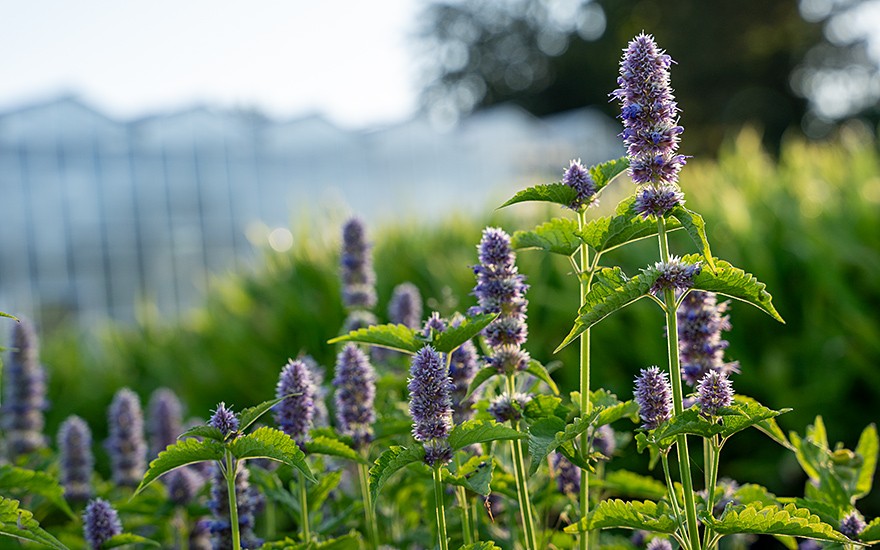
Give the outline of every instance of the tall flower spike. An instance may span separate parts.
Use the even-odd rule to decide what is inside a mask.
[[[224,437],[239,430],[239,420],[236,414],[229,408],[225,404],[225,402],[221,402],[217,406],[208,423],[209,426],[216,428],[221,432]]]
[[[336,388],[335,403],[337,425],[340,432],[353,438],[355,447],[360,449],[364,448],[372,441],[375,418],[374,402],[375,396],[375,371],[368,358],[355,344],[347,344],[338,355],[333,383]]]
[[[94,458],[92,450],[92,436],[88,424],[81,418],[77,416],[69,416],[60,426],[57,437],[57,443],[59,451],[60,473],[60,481],[67,499],[77,501],[87,501],[92,495],[92,479],[94,468]]]
[[[47,408],[45,371],[39,361],[38,339],[33,327],[27,320],[14,325],[12,337],[12,349],[4,374],[2,414],[2,426],[5,431],[7,451],[11,460],[19,456],[30,453],[46,445],[46,439],[43,434],[44,424],[43,411]]]
[[[340,263],[341,269],[341,277],[343,285],[342,293],[344,306],[349,309],[372,309],[376,304],[375,275],[372,263],[371,248],[367,241],[364,223],[359,218],[351,218],[344,224],[342,234],[342,250]]]
[[[83,514],[83,523],[84,537],[86,542],[92,550],[100,550],[106,542],[113,537],[122,533],[122,526],[116,510],[105,500],[99,498],[89,502]]]
[[[640,374],[635,380],[635,399],[639,407],[639,414],[643,422],[642,427],[646,429],[654,429],[667,420],[671,418],[672,410],[672,390],[666,373],[660,371],[658,367],[654,366],[645,369],[641,369]]]
[[[397,324],[402,324],[410,328],[418,328],[421,324],[422,314],[423,308],[421,295],[417,287],[411,283],[407,282],[397,285],[394,289],[388,307],[388,315],[390,322]]]
[[[866,523],[858,511],[854,510],[846,515],[841,521],[839,527],[840,532],[852,540],[859,540],[861,532],[865,529]]]
[[[127,388],[123,388],[116,392],[108,411],[109,436],[106,442],[106,446],[111,459],[111,468],[113,480],[117,485],[132,487],[137,487],[146,470],[146,454],[147,448],[144,436],[144,423],[140,400],[134,392]]]
[[[683,379],[693,387],[709,370],[728,373],[739,372],[738,362],[724,362],[724,352],[729,343],[721,338],[721,333],[731,329],[729,316],[725,314],[729,306],[728,302],[717,303],[717,296],[713,293],[693,290],[687,294],[677,312],[680,359]]]
[[[301,360],[291,361],[282,369],[276,388],[276,398],[282,398],[288,396],[274,407],[275,419],[281,430],[294,439],[299,446],[303,449],[314,415],[315,407],[314,402],[316,391],[307,365]]]
[[[147,423],[149,438],[150,458],[156,458],[159,453],[177,441],[177,437],[183,432],[182,423],[182,405],[176,394],[170,388],[158,388],[151,395],[147,410]]]
[[[410,413],[413,419],[413,437],[425,445],[426,453],[425,462],[432,467],[436,464],[444,465],[452,459],[452,451],[446,440],[452,427],[452,407],[451,394],[452,386],[443,357],[430,346],[426,346],[413,356],[408,387],[410,394]]]
[[[669,69],[674,60],[658,48],[651,35],[640,34],[627,46],[620,65],[619,87],[611,95],[620,102],[624,130],[620,135],[626,144],[630,163],[630,175],[635,183],[670,184],[677,181],[679,171],[686,161],[686,157],[677,153],[679,138],[684,129],[678,125],[678,109],[669,82]]]
[[[475,345],[469,340],[463,344],[452,353],[449,374],[452,384],[453,419],[456,425],[471,419],[474,413],[472,407],[475,401],[473,395],[465,397],[470,384],[478,369],[477,353]]]
[[[226,481],[220,468],[215,465],[211,479],[211,497],[207,505],[214,516],[210,528],[214,550],[233,550],[229,509],[229,495]],[[261,539],[256,538],[253,530],[255,521],[254,515],[256,502],[254,496],[254,491],[249,482],[249,471],[244,467],[243,462],[236,463],[235,484],[236,501],[241,544],[242,548],[258,548],[262,543]]]
[[[581,163],[580,159],[570,161],[570,165],[564,172],[562,182],[576,191],[576,198],[569,204],[569,208],[575,211],[579,211],[583,207],[588,207],[595,203],[596,185],[591,176]]]
[[[581,476],[580,469],[558,452],[553,452],[553,470],[559,492],[569,496],[577,496],[580,491],[580,478]]]
[[[732,404],[734,391],[726,373],[714,371],[708,371],[699,382],[697,388],[697,398],[702,414],[709,416],[715,416],[721,408],[730,406]]]

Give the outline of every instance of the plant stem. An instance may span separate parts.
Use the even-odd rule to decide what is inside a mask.
[[[680,523],[682,519],[674,484],[671,478],[667,453],[662,451],[661,455],[662,459],[662,463],[670,501],[676,518],[676,521]],[[687,541],[687,533],[684,534]],[[690,546],[689,541],[687,546]]]
[[[683,396],[679,357],[678,333],[675,295],[672,289],[666,288],[664,292],[664,302],[666,306],[666,324],[669,362],[669,375],[673,393],[673,406],[675,415],[681,414],[683,410]],[[684,489],[685,511],[689,536],[693,550],[700,550],[700,542],[696,514],[696,509],[690,465],[690,460],[686,434],[676,436],[676,448],[681,480]],[[664,217],[659,217],[658,222],[658,237],[661,261],[668,262],[670,257]]]
[[[580,408],[582,417],[588,415],[591,409],[590,392],[590,329],[586,329],[580,336],[580,383],[579,387],[580,395]],[[585,280],[583,271],[589,269],[589,247],[583,243],[579,246],[581,270],[576,273],[579,282],[580,300],[581,308],[585,303],[587,294],[590,290],[592,275],[592,269]],[[589,495],[589,474],[587,470],[581,469],[580,490],[580,518],[586,518],[590,510]],[[580,450],[581,456],[585,462],[589,452],[589,440],[586,430],[580,437]],[[589,550],[590,531],[580,534],[579,546],[580,550]],[[578,214],[578,227],[581,232],[586,222],[585,212],[581,210]]]
[[[179,543],[177,547],[181,550],[189,550],[189,524],[187,510],[183,507],[179,507],[176,511],[175,516],[176,530]]]
[[[310,526],[308,508],[308,504],[306,480],[302,472],[299,472],[300,503],[301,509],[301,525],[303,540],[308,543],[311,539]]]
[[[378,531],[373,506],[372,500],[369,488],[369,476],[366,464],[358,463],[358,474],[364,508],[366,526],[368,537],[373,549],[379,548],[379,542]]]
[[[467,494],[465,488],[460,486],[456,488],[456,493],[459,506],[461,510],[461,517],[463,537],[464,544],[470,544],[474,542],[474,531],[472,521],[470,515],[470,507],[467,498]],[[460,470],[460,458],[456,455],[455,459],[456,471]]]
[[[525,472],[525,462],[523,449],[521,439],[511,440],[513,464],[516,480],[521,519],[523,523],[525,534],[525,548],[528,550],[537,550],[538,546],[533,521],[531,505]],[[515,386],[513,374],[508,374],[508,391],[511,396],[515,393]],[[519,421],[511,421],[512,427],[519,430],[520,425]]]
[[[444,494],[440,466],[433,467],[433,475],[434,485],[437,526],[439,545],[440,550],[448,550],[448,544],[444,504]]]
[[[225,450],[225,476],[227,484],[228,500],[230,520],[230,526],[233,550],[241,550],[240,531],[238,516],[235,484],[237,476],[237,463],[229,450]]]
[[[711,514],[715,505],[717,479],[719,466],[721,445],[718,441],[718,436],[716,435],[709,439],[704,440],[708,455],[706,462],[708,474],[706,490],[707,490],[707,502],[706,507],[709,513]],[[714,532],[708,527],[706,527],[705,548],[713,548],[717,545],[711,542],[714,538]]]

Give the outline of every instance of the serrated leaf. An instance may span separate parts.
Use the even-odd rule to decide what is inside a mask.
[[[772,304],[772,296],[766,290],[766,285],[758,281],[753,275],[733,266],[728,261],[714,259],[715,270],[704,269],[694,277],[693,289],[708,291],[746,302],[760,309],[778,321],[785,323]],[[682,258],[683,262],[691,264],[705,259],[699,255],[689,255]]]
[[[618,403],[612,406],[599,409],[599,413],[594,423],[597,427],[615,422],[625,417],[631,417],[637,414],[639,409],[638,404],[632,400]]]
[[[568,410],[562,404],[562,400],[557,397],[546,395],[536,395],[524,406],[523,415],[530,423],[542,418],[553,417],[564,418]]]
[[[629,166],[629,158],[626,156],[611,160],[589,167],[588,171],[596,186],[597,192],[606,186],[617,176],[626,171]]]
[[[157,542],[142,536],[130,533],[124,533],[114,536],[102,545],[101,550],[115,548],[127,545],[133,544],[153,546],[159,547],[161,545]]]
[[[279,462],[290,466],[300,471],[306,479],[313,483],[317,482],[305,461],[305,455],[293,439],[288,435],[280,430],[269,427],[261,427],[250,434],[240,437],[231,443],[228,448],[234,457],[240,460],[263,458]]]
[[[775,495],[769,492],[765,487],[755,484],[744,484],[735,490],[733,498],[737,502],[748,504],[758,503],[764,506],[775,505],[778,503]]]
[[[878,452],[878,434],[875,424],[871,424],[864,429],[861,435],[855,451],[861,458],[863,462],[859,469],[854,496],[855,500],[861,498],[867,495],[871,490],[873,477],[877,466]]]
[[[720,411],[721,418],[720,422],[707,418],[701,414],[697,408],[690,408],[675,416],[654,431],[654,439],[662,446],[671,443],[671,439],[682,434],[690,434],[708,438],[717,435],[727,439],[738,432],[790,411],[792,409],[784,409],[780,411],[775,411],[764,406],[755,401],[749,402],[739,402],[728,408]]]
[[[480,542],[472,543],[461,546],[458,550],[500,550],[500,547],[496,546],[494,542],[490,541],[482,541]]]
[[[355,450],[343,442],[337,439],[325,436],[317,436],[304,443],[305,451],[310,454],[317,454],[329,456],[334,456],[350,460],[364,464],[369,464],[368,460]]]
[[[551,416],[535,421],[529,428],[529,453],[531,457],[530,475],[534,475],[550,453],[558,447],[561,442],[557,440],[557,434],[563,431],[566,424],[564,420],[555,416]]]
[[[362,343],[394,350],[411,354],[417,353],[426,343],[420,332],[401,324],[386,324],[384,325],[375,325],[356,330],[329,340],[329,344],[348,342]]]
[[[819,517],[813,514],[808,510],[799,508],[793,504],[787,504],[783,507],[775,506],[749,505],[729,506],[719,520],[702,511],[700,519],[718,533],[724,535],[741,533],[794,536],[832,542],[853,543],[849,539],[837,531],[830,525],[821,521]]]
[[[711,270],[715,270],[714,258],[711,253],[710,247],[706,233],[705,226],[705,222],[701,215],[679,205],[674,207],[670,213],[673,218],[676,219],[687,232],[696,245]]]
[[[463,487],[483,496],[486,497],[492,492],[490,486],[494,469],[494,462],[490,456],[473,456],[453,472],[444,472],[444,480],[451,484]]]
[[[587,223],[579,234],[580,238],[599,254],[607,252],[627,244],[657,235],[658,231],[658,226],[656,221],[644,219],[633,213],[626,213],[613,216],[594,219]],[[670,232],[681,229],[681,224],[676,219],[669,219],[667,223],[666,231]]]
[[[880,516],[871,521],[859,535],[860,541],[867,543],[871,543],[880,541]]]
[[[571,256],[578,250],[583,243],[578,234],[578,223],[570,218],[555,218],[528,231],[516,231],[511,238],[511,246],[515,249],[539,249],[556,254]]]
[[[494,375],[498,374],[498,370],[493,366],[483,367],[480,371],[478,371],[469,385],[466,395],[466,398],[471,396],[480,386]]]
[[[582,333],[612,313],[646,296],[659,275],[655,272],[646,272],[626,280],[623,284],[615,288],[601,284],[594,285],[584,298],[584,303],[579,310],[578,315],[571,331],[553,353],[558,352],[576,339]],[[619,267],[601,269],[602,275],[606,280],[613,280],[624,276]]]
[[[532,201],[556,203],[567,207],[573,203],[577,197],[577,193],[573,188],[561,183],[554,183],[550,184],[538,185],[524,189],[518,192],[511,198],[499,207],[499,209],[518,203]]]
[[[221,460],[224,455],[224,446],[219,442],[212,440],[199,441],[195,439],[183,439],[169,446],[165,450],[160,452],[157,458],[150,462],[149,467],[143,479],[135,492],[135,496],[162,475],[175,469],[186,465],[200,462]]]
[[[314,541],[302,542],[298,542],[288,537],[282,540],[264,543],[260,548],[266,550],[360,550],[361,546],[361,538],[359,533],[352,533],[320,542]]]
[[[424,461],[425,455],[424,446],[417,444],[409,448],[398,446],[392,446],[378,457],[369,471],[369,486],[373,504],[376,505],[378,496],[384,486],[390,477],[395,473],[410,464]]]
[[[660,500],[667,496],[667,489],[664,483],[654,478],[623,470],[606,472],[604,479],[600,478],[591,483],[601,488],[612,496],[642,499]]]
[[[551,390],[555,395],[559,395],[559,390],[546,368],[539,362],[535,360],[530,360],[527,368],[525,372],[531,374],[547,384]]]
[[[6,464],[0,466],[0,491],[9,494],[9,490],[19,491],[27,495],[39,495],[45,498],[73,519],[75,515],[64,498],[64,489],[54,477],[42,471],[35,471]]]
[[[448,437],[448,443],[453,450],[459,450],[474,444],[493,441],[523,439],[528,438],[527,434],[518,431],[512,428],[490,420],[470,420],[454,427]]]
[[[238,416],[239,420],[239,432],[245,432],[250,426],[271,409],[289,396],[285,396],[265,401],[255,406],[247,408],[241,411]]]
[[[677,526],[671,508],[663,502],[643,501],[632,501],[626,502],[619,499],[610,499],[600,502],[588,516],[577,523],[570,525],[564,529],[566,533],[572,534],[600,529],[613,528],[639,529],[668,534],[675,533]]]
[[[787,449],[794,451],[794,447],[790,443],[774,418],[770,418],[755,424],[755,427],[773,440]],[[746,404],[753,403],[759,404],[756,400],[750,397],[738,394],[734,396],[734,402]]]
[[[19,508],[19,501],[0,496],[0,535],[11,537],[21,540],[35,543],[59,550],[68,550],[66,546],[49,533],[42,529],[30,511]]]
[[[450,353],[466,342],[479,334],[498,317],[498,313],[482,314],[463,317],[459,323],[449,327],[444,331],[436,335],[432,343],[432,345],[437,352],[444,353]]]
[[[178,439],[188,438],[189,437],[197,437],[206,438],[222,442],[225,438],[222,432],[217,428],[205,425],[200,425],[188,429],[178,436]]]

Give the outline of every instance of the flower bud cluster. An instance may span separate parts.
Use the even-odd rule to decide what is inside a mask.
[[[280,373],[276,389],[276,398],[285,398],[274,406],[275,419],[281,430],[292,438],[302,449],[306,440],[314,418],[316,389],[312,381],[310,372],[305,362],[301,360],[290,360]]]
[[[564,172],[562,182],[576,191],[576,198],[569,204],[569,208],[578,212],[581,208],[592,206],[596,201],[595,196],[597,192],[596,185],[590,174],[581,163],[580,159],[570,161],[570,165]]]
[[[672,389],[666,373],[660,371],[658,367],[653,366],[646,369],[641,369],[640,374],[635,380],[635,388],[634,395],[639,408],[639,414],[643,422],[642,427],[646,429],[654,429],[671,418],[673,405],[672,400]]]
[[[650,291],[651,293],[656,295],[666,290],[672,290],[676,292],[682,292],[691,288],[694,283],[694,277],[700,273],[702,268],[701,263],[690,264],[683,262],[681,258],[677,256],[671,256],[668,262],[656,262],[655,265],[644,270],[647,277],[656,277]]]
[[[430,346],[425,346],[413,357],[408,388],[410,395],[410,411],[413,421],[413,437],[425,445],[426,454],[425,461],[429,466],[448,464],[452,457],[452,451],[447,442],[447,438],[452,428],[452,403],[451,394],[453,387],[442,356]]]
[[[133,391],[127,388],[122,388],[116,393],[108,410],[108,416],[109,436],[106,442],[106,447],[111,459],[111,468],[113,481],[119,486],[137,487],[146,470],[146,458],[147,446],[144,435],[144,422],[140,399]]]
[[[7,451],[10,459],[14,461],[16,457],[30,453],[46,446],[46,439],[43,433],[45,423],[43,412],[47,407],[45,370],[40,363],[37,335],[32,325],[25,320],[14,326],[13,330],[11,350],[8,363],[4,368],[2,412],[2,427],[5,432]]]
[[[354,344],[347,344],[338,355],[333,383],[336,388],[335,401],[335,408],[337,424],[340,433],[352,437],[356,448],[364,448],[372,441],[375,418],[374,404],[376,375],[373,367],[365,353]]]

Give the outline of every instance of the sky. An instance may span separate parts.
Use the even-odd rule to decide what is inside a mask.
[[[415,110],[418,90],[418,73],[411,39],[417,27],[419,0],[379,0],[372,2],[345,0],[228,1],[224,0],[53,0],[0,0],[0,111],[64,95],[74,95],[114,117],[126,119],[199,105],[256,108],[271,116],[290,118],[319,113],[342,127],[355,129],[391,123],[407,118]]]

